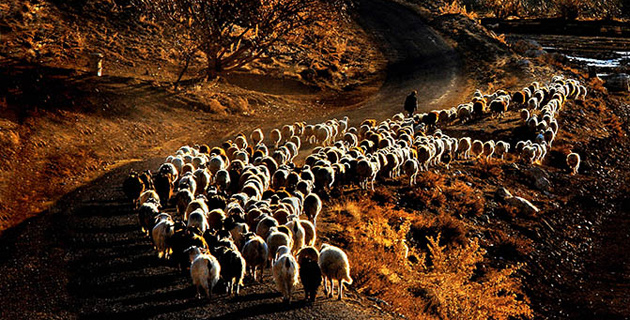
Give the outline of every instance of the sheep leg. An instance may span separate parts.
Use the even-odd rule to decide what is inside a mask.
[[[332,297],[334,293],[334,281],[332,277],[330,279],[330,291],[328,295],[330,297]]]
[[[339,279],[338,282],[339,287],[338,292],[338,300],[342,300],[343,294],[343,284],[341,279]]]
[[[328,291],[329,293],[328,288],[329,290],[328,285],[328,279],[325,275],[323,279],[324,283],[324,290],[325,296],[328,296]]]

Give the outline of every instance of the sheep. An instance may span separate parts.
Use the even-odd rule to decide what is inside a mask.
[[[286,246],[290,248],[292,247],[292,240],[290,235],[286,233],[279,231],[277,226],[270,229],[270,233],[266,240],[267,245],[269,250],[268,256],[268,260],[271,260],[272,264],[275,258],[277,249],[281,246]]]
[[[281,136],[283,137],[285,141],[290,141],[290,139],[295,133],[295,129],[293,125],[284,125],[281,129]]]
[[[211,230],[216,231],[221,230],[223,226],[223,222],[226,218],[226,215],[223,209],[213,209],[213,210],[207,213],[208,228]]]
[[[473,101],[473,105],[472,116],[476,118],[482,118],[487,109],[486,102],[484,99],[474,99]]]
[[[265,239],[269,236],[271,228],[279,225],[278,221],[274,218],[270,216],[265,216],[264,218],[260,219],[256,226],[256,234],[260,236],[264,239]]]
[[[214,177],[214,184],[219,191],[224,191],[229,190],[230,184],[231,184],[231,180],[229,172],[226,170],[222,169],[217,171]]]
[[[153,199],[149,199],[149,200],[141,205],[138,210],[138,220],[141,227],[142,232],[148,235],[155,225],[155,219],[159,213],[159,202],[157,202]]]
[[[521,153],[521,157],[525,162],[529,164],[533,164],[535,160],[537,153],[538,149],[536,147],[532,146],[526,146],[528,145],[524,146]]]
[[[459,106],[458,105],[457,114],[457,118],[462,122],[460,123],[464,123],[468,121],[472,118],[472,105],[468,104],[464,104]]]
[[[342,300],[343,294],[343,283],[352,284],[353,280],[350,276],[350,265],[347,256],[344,251],[337,247],[327,244],[323,244],[321,248],[319,257],[318,264],[324,277],[324,293],[330,297],[333,295],[334,287],[333,281],[337,279],[339,287],[338,300]],[[330,287],[329,289],[328,280],[330,280]]]
[[[459,140],[457,151],[457,156],[462,155],[464,159],[468,159],[470,156],[471,149],[472,145],[471,138],[469,137],[464,137]]]
[[[192,173],[192,172],[188,174],[184,174],[180,179],[178,185],[178,190],[181,190],[185,188],[190,190],[192,194],[196,194],[197,184]],[[169,197],[170,199],[170,194]]]
[[[293,289],[298,282],[298,266],[297,262],[293,256],[289,254],[284,254],[277,259],[273,265],[272,269],[274,281],[279,291],[282,293],[284,302],[290,303]]]
[[[524,108],[520,110],[519,113],[520,118],[523,124],[526,124],[528,119],[530,118],[530,113],[526,108],[525,110]]]
[[[293,220],[284,224],[291,230],[292,234],[292,240],[293,244],[292,249],[292,253],[295,254],[305,245],[305,235],[306,231],[298,220]]]
[[[309,246],[310,247],[305,247],[300,250],[297,255],[297,260],[299,268],[299,272],[300,280],[304,288],[305,294],[305,300],[308,301],[314,302],[317,294],[318,289],[321,285],[322,279],[322,273],[318,263],[319,257],[319,253],[316,248]]]
[[[494,141],[490,140],[491,141],[486,141],[483,145],[483,150],[481,155],[488,161],[495,151],[495,145]]]
[[[264,135],[261,129],[260,128],[256,128],[251,134],[250,137],[252,141],[254,146],[255,146],[261,143],[264,139]]]
[[[268,247],[266,243],[260,236],[252,234],[249,239],[244,243],[242,250],[242,255],[246,262],[247,267],[254,280],[262,282],[264,272],[264,268],[268,259],[269,252]],[[260,276],[256,278],[257,270],[260,271]]]
[[[227,282],[227,290],[228,295],[234,294],[238,296],[246,271],[246,261],[238,250],[236,250],[222,246],[219,246],[213,253],[216,257],[221,267],[221,271],[220,274],[223,280]]]
[[[196,209],[188,216],[188,220],[187,227],[195,227],[199,229],[202,233],[209,229],[209,225],[206,216],[205,212],[201,209]]]
[[[176,201],[176,207],[177,213],[180,218],[184,219],[187,209],[187,208],[191,202],[195,200],[192,193],[191,193],[189,189],[184,189],[179,191],[178,191],[175,197]]]
[[[161,213],[156,216],[155,221],[155,225],[153,228],[151,233],[155,248],[158,252],[158,258],[167,258],[169,254],[169,249],[167,243],[168,239],[173,235],[174,231],[174,223],[170,215],[165,213]]]
[[[172,196],[174,187],[173,186],[174,180],[172,174],[158,173],[153,179],[153,183],[155,187],[155,192],[159,195],[160,203],[162,207],[166,207],[171,196]]]
[[[509,97],[508,99],[506,95],[501,97],[494,100],[490,103],[489,107],[493,114],[498,114],[499,118],[503,116],[504,112],[508,111],[509,103]]]
[[[205,193],[205,192],[208,187],[210,183],[211,177],[209,173],[206,169],[198,169],[193,172],[193,176],[195,180],[197,186],[196,190],[196,194],[201,194]]]
[[[516,104],[521,105],[525,103],[526,101],[526,93],[522,91],[516,91],[512,96],[512,101]]]
[[[471,150],[476,159],[477,158],[482,154],[484,149],[484,145],[482,141],[478,140],[474,140],[472,144]]]
[[[359,178],[359,183],[361,188],[365,190],[371,184],[371,190],[374,191],[374,182],[378,173],[378,169],[379,167],[378,163],[367,159],[362,159],[357,162],[357,167],[356,171]]]
[[[129,200],[131,200],[134,208],[137,208],[138,201],[140,196],[145,190],[145,185],[136,172],[133,169],[123,183],[123,191]]]
[[[303,205],[303,213],[307,216],[308,220],[312,222],[315,227],[316,225],[317,217],[321,211],[323,206],[322,202],[319,196],[314,193],[310,193],[305,197]]]
[[[509,152],[510,144],[504,141],[498,141],[496,144],[495,149],[495,153],[497,157],[503,160],[504,158],[505,153]]]
[[[307,246],[312,246],[315,244],[316,236],[316,231],[315,227],[313,223],[307,220],[299,220],[300,223],[304,229],[305,234],[304,241],[304,245]]]
[[[142,192],[139,199],[139,203],[140,205],[149,201],[150,200],[158,204],[161,204],[160,198],[156,191],[152,190],[147,190],[143,192]]]
[[[200,209],[203,213],[204,215],[208,213],[209,209],[202,195],[200,198],[197,198],[190,202],[189,202],[183,215],[183,220],[188,222],[189,216],[193,211]],[[190,190],[187,191],[190,192]]]
[[[221,270],[221,266],[215,257],[209,254],[202,253],[200,249],[196,247],[192,247],[188,250],[190,261],[191,259],[190,273],[193,284],[196,287],[197,293],[196,297],[200,300],[201,296],[200,287],[204,290],[208,299],[211,299],[212,290],[219,280]]]
[[[419,165],[420,167],[418,160],[413,158],[409,158],[411,159],[408,159],[404,162],[403,167],[405,174],[409,176],[409,185],[412,186],[416,184],[416,180],[419,170]]]
[[[567,155],[566,160],[567,165],[568,165],[571,170],[571,175],[574,175],[578,173],[578,171],[580,164],[581,160],[579,154],[572,152]]]
[[[273,129],[270,133],[270,137],[271,141],[274,146],[274,149],[277,149],[282,137],[280,130],[276,129]]]

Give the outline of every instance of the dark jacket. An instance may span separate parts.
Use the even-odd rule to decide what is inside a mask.
[[[413,94],[408,95],[406,98],[404,105],[404,109],[409,112],[413,112],[417,110],[418,106],[417,102],[417,98],[415,94],[411,93]]]

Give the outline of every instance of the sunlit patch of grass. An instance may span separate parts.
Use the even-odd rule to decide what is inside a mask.
[[[348,254],[351,264],[351,270],[354,281],[353,287],[359,292],[388,302],[385,308],[412,318],[435,319],[507,319],[511,317],[531,317],[532,313],[527,300],[520,291],[521,283],[512,275],[521,265],[510,266],[504,269],[490,269],[480,276],[476,268],[484,261],[485,253],[476,240],[470,241],[466,236],[467,229],[463,222],[451,216],[445,215],[434,217],[398,209],[391,206],[381,206],[370,200],[346,201],[342,199],[331,207],[326,217],[331,225],[336,225],[335,238],[344,233],[343,238],[353,240],[340,244]],[[418,239],[422,239],[422,245],[418,245]]]

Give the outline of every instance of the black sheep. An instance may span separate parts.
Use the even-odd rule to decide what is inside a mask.
[[[297,253],[297,260],[299,267],[299,272],[300,280],[304,288],[305,294],[305,300],[308,301],[314,302],[319,288],[322,282],[322,275],[321,270],[318,264],[319,254],[317,250],[313,247],[304,247]]]

